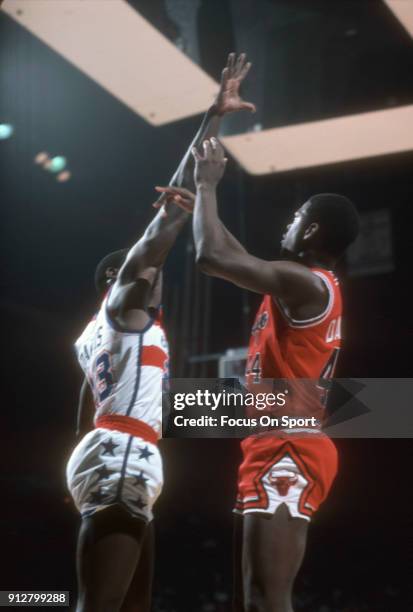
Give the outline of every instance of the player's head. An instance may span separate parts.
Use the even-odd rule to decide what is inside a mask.
[[[125,260],[129,249],[123,249],[108,254],[98,263],[95,273],[95,286],[99,296],[103,295],[115,281],[119,271]]]
[[[340,258],[346,249],[355,239],[359,232],[359,215],[353,203],[347,198],[337,194],[327,193],[312,196],[296,211],[293,222],[288,226],[281,243],[282,255],[287,256],[304,257],[309,254],[336,260]]]

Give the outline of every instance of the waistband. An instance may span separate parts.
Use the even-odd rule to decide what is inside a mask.
[[[160,436],[157,433],[153,428],[143,421],[128,416],[115,414],[110,414],[106,415],[103,415],[97,418],[95,422],[95,428],[103,428],[111,430],[115,430],[135,436],[144,439],[144,440],[156,445]]]

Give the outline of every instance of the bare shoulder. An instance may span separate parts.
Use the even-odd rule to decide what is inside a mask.
[[[295,318],[305,318],[313,316],[323,310],[329,298],[329,290],[323,278],[309,267],[300,263],[287,261],[274,262],[274,268],[279,278],[280,291],[274,298],[281,298],[284,304]]]
[[[279,260],[272,262],[274,266],[274,270],[279,274],[282,280],[287,283],[296,282],[304,286],[313,287],[315,291],[320,291],[323,295],[326,289],[325,284],[319,275],[314,272],[311,268],[301,263],[290,261]]]

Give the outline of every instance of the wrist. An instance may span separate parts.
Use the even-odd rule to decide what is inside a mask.
[[[196,185],[197,191],[208,192],[214,192],[216,189],[217,183],[204,180],[202,180],[196,183]]]
[[[225,113],[220,110],[220,106],[215,102],[208,110],[209,115],[212,116],[216,116],[220,117],[224,115]]]

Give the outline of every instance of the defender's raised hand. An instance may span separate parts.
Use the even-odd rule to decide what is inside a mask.
[[[227,113],[243,110],[248,110],[255,113],[256,108],[254,104],[243,101],[239,93],[240,86],[251,67],[251,63],[246,61],[246,54],[242,53],[236,58],[236,53],[231,53],[228,57],[227,65],[222,72],[220,89],[215,102],[218,114],[223,115]]]
[[[203,141],[203,157],[195,147],[191,150],[195,160],[194,180],[197,187],[204,185],[207,186],[215,187],[224,174],[227,160],[225,157],[223,148],[216,138],[212,138],[208,140]]]

